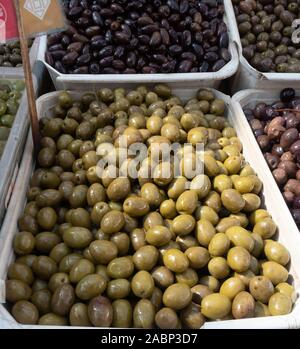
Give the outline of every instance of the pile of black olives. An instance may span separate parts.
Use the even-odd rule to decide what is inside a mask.
[[[300,18],[300,0],[294,0],[233,0],[234,7],[243,50],[243,55],[253,67],[262,72],[300,73],[300,43],[293,43],[292,36],[294,30],[293,25],[294,20]]]
[[[248,119],[262,151],[277,183],[282,191],[286,202],[290,208],[296,223],[300,227],[300,139],[299,135],[300,125],[300,96],[297,97],[293,88],[287,88],[281,91],[279,100],[271,104],[261,102],[256,105],[254,109],[247,108],[244,111]]]
[[[57,104],[52,111],[53,117],[41,119],[42,142],[37,159],[38,166],[31,179],[27,195],[28,202],[18,222],[19,230],[13,243],[16,260],[9,266],[6,284],[6,298],[15,319],[23,324],[152,328],[200,328],[205,321],[281,315],[290,313],[296,296],[293,286],[287,283],[290,255],[286,248],[274,239],[277,227],[269,213],[261,207],[260,193],[263,185],[242,155],[242,144],[225,116],[226,106],[223,100],[216,98],[211,90],[199,90],[196,95],[185,103],[165,85],[156,85],[152,91],[143,85],[127,93],[122,87],[113,91],[105,87],[94,93],[86,93],[78,100],[73,100],[70,94],[64,91],[59,93]],[[153,163],[150,155],[156,143],[191,143],[193,151],[185,160],[193,163],[197,155],[194,145],[204,144],[204,173],[194,175],[187,189],[188,167],[183,166],[183,174],[178,177],[162,175],[162,170],[167,165],[163,160]],[[148,154],[138,169],[138,178],[123,176],[111,177],[108,165],[99,177],[96,167],[103,154],[95,151],[97,147],[108,143],[119,152],[124,151],[120,136],[125,136],[128,145],[140,142],[148,146]],[[117,161],[115,169],[120,173],[133,159]],[[156,166],[153,177],[143,175],[150,165]]]
[[[136,0],[132,1],[120,0],[65,0],[64,5],[65,11],[69,24],[67,31],[48,36],[48,48],[45,58],[48,63],[60,72],[66,74],[132,74],[214,72],[220,70],[231,58],[228,48],[229,38],[226,25],[223,20],[224,12],[223,0],[199,0],[195,1],[183,0]]]

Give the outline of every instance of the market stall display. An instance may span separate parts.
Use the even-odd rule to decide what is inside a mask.
[[[116,82],[116,73],[118,83],[135,82],[141,81],[148,82],[162,81],[175,82],[191,81],[198,86],[201,81],[203,85],[216,86],[221,80],[234,74],[237,68],[238,60],[235,44],[232,40],[229,19],[227,15],[228,10],[231,6],[231,2],[215,1],[200,1],[195,2],[171,0],[167,1],[151,1],[141,0],[128,2],[120,1],[106,1],[95,4],[91,2],[80,3],[71,1],[64,1],[66,15],[69,20],[69,27],[67,31],[43,37],[40,48],[39,59],[44,62],[57,89],[72,88],[77,84],[96,82]]]
[[[11,202],[15,209],[9,213],[0,236],[4,244],[1,260],[1,278],[5,277],[8,265],[12,262],[12,242],[18,259],[9,267],[6,285],[7,300],[14,305],[11,309],[13,315],[19,322],[27,324],[52,325],[144,327],[187,327],[198,328],[203,325],[208,328],[222,326],[222,322],[210,321],[224,318],[227,327],[254,326],[258,324],[283,327],[292,322],[298,309],[298,302],[292,311],[292,305],[296,299],[294,288],[287,283],[290,271],[297,288],[299,257],[295,244],[299,239],[292,226],[288,234],[284,234],[285,225],[288,221],[274,204],[274,187],[267,182],[245,133],[232,109],[230,101],[225,95],[213,90],[200,90],[193,96],[185,90],[177,92],[180,98],[172,95],[168,87],[159,85],[152,91],[142,86],[133,91],[101,89],[95,93],[57,92],[41,97],[38,103],[43,135],[42,148],[37,158],[38,166],[30,180],[34,160],[30,154],[31,142],[27,143],[22,166],[22,175],[17,184],[19,202]],[[153,183],[149,178],[132,179],[127,177],[111,178],[107,176],[97,177],[95,167],[99,159],[94,147],[108,142],[117,146],[121,134],[130,142],[145,141],[150,149],[156,141],[183,142],[187,138],[193,145],[201,141],[207,145],[204,159],[205,175],[196,176],[192,181],[195,185],[201,176],[204,181],[200,188],[185,190],[186,175],[180,178],[156,178]],[[261,206],[262,183],[255,174],[256,168],[264,182],[264,202],[270,213]],[[12,321],[5,309],[0,307],[1,316]],[[31,188],[27,193],[28,202],[24,211],[26,187],[29,182]],[[245,157],[254,168],[247,163],[241,153],[243,144]],[[277,222],[279,230],[279,242],[275,241],[277,234]],[[237,132],[231,127],[230,122],[235,124]],[[20,233],[16,232],[17,219]],[[264,318],[248,320],[254,316]],[[232,318],[244,320],[227,321]],[[291,262],[291,271],[286,266]]]
[[[286,202],[289,207],[297,225],[299,226],[299,193],[298,189],[299,183],[299,156],[298,152],[299,138],[299,100],[294,89],[288,88],[281,91],[279,98],[271,102],[267,101],[266,102],[261,101],[254,106],[244,106],[244,112],[269,167],[281,191]]]

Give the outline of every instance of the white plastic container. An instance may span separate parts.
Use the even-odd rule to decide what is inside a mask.
[[[47,37],[45,36],[41,37],[38,59],[43,62],[48,70],[56,89],[68,89],[77,90],[92,89],[94,85],[98,83],[105,84],[105,83],[109,84],[113,87],[117,87],[121,84],[141,82],[139,83],[154,83],[163,82],[168,83],[171,88],[184,88],[187,84],[192,87],[199,87],[203,86],[217,88],[220,86],[221,81],[234,75],[238,67],[239,61],[237,49],[237,45],[233,40],[231,24],[233,11],[231,1],[224,0],[225,12],[224,20],[228,26],[230,41],[229,50],[231,54],[231,60],[221,69],[217,72],[199,73],[182,73],[160,74],[100,74],[96,75],[88,74],[62,74],[45,62],[45,54],[47,47]]]
[[[232,36],[232,40],[237,43],[238,47],[239,59],[239,65],[238,69],[236,73],[233,77],[231,83],[231,89],[233,93],[237,92],[241,90],[250,89],[259,89],[270,88],[279,89],[283,87],[292,87],[297,88],[300,84],[300,73],[264,73],[257,70],[250,65],[247,60],[243,57],[242,52],[242,47],[239,33],[237,23],[234,12],[233,7],[229,5],[228,10],[228,16],[231,20],[230,23],[230,27]]]
[[[259,156],[262,162],[262,167],[261,169],[270,175],[270,180],[274,185],[276,187],[276,191],[280,194],[281,198],[281,203],[286,207],[286,211],[289,216],[291,216],[283,197],[277,184],[268,166],[266,161],[249,124],[243,111],[244,108],[254,108],[258,102],[272,103],[279,99],[280,90],[261,90],[249,89],[236,93],[232,98],[233,102],[233,106],[236,114],[240,116],[240,122],[243,128],[247,130],[248,136],[254,150],[258,153],[257,156]],[[300,89],[296,90],[298,96],[300,93]],[[296,224],[294,223],[295,227],[297,228]]]
[[[7,74],[11,74],[18,77],[24,77],[24,74],[23,67],[13,68],[15,67],[0,67],[0,78]],[[36,63],[39,47],[40,38],[39,37],[34,40],[32,45],[30,49],[29,55],[31,67],[33,68],[35,61]]]
[[[300,254],[299,250],[300,242],[300,235],[293,221],[281,199],[281,195],[275,188],[274,182],[272,182],[268,171],[264,171],[263,162],[256,149],[253,150],[253,143],[248,135],[249,131],[244,127],[239,114],[235,112],[229,97],[217,91],[213,90],[217,97],[225,100],[228,108],[228,117],[231,124],[235,126],[239,137],[242,141],[244,146],[244,156],[257,172],[264,184],[263,196],[266,208],[268,209],[278,226],[279,234],[279,241],[283,243],[288,249],[291,255],[291,264],[290,273],[297,291],[299,294],[300,286]],[[5,283],[6,275],[9,264],[14,260],[14,254],[12,248],[12,242],[18,230],[17,225],[17,221],[26,203],[26,193],[35,162],[33,158],[33,147],[30,135],[24,152],[24,155],[17,180],[8,211],[3,224],[0,239],[1,252],[0,257],[0,302],[4,303],[0,305],[0,328],[32,328],[39,329],[43,326],[24,326],[17,323],[10,314],[7,309],[5,303]],[[222,321],[207,322],[203,327],[204,329],[223,328],[300,328],[300,299],[298,299],[291,314],[284,316]],[[55,104],[58,93],[54,92],[43,96],[37,100],[38,113],[40,117],[52,115],[50,110]],[[174,92],[184,100],[195,95],[196,89],[185,90],[175,89]],[[71,92],[75,98],[82,93],[77,92]]]
[[[26,90],[24,89],[20,102],[18,110],[7,141],[5,147],[4,151],[0,160],[0,224],[7,208],[19,168],[19,164],[26,139],[29,123],[28,107]],[[1,76],[0,80],[20,80],[25,79],[17,75],[12,74],[14,73],[8,73]],[[33,78],[35,91],[37,90],[36,77]]]

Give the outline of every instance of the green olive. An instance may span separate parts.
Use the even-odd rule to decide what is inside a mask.
[[[261,266],[262,270],[262,274],[266,277],[270,279],[273,284],[275,286],[280,283],[285,282],[288,278],[289,274],[286,268],[285,268],[280,264],[276,262],[272,261],[263,262]]]
[[[133,314],[132,307],[128,300],[121,299],[117,299],[112,303],[113,311],[113,321],[112,326],[115,327],[123,328],[127,328],[131,327]]]
[[[242,291],[237,294],[233,300],[232,305],[232,314],[235,319],[239,319],[250,318],[254,317],[255,305],[255,301],[252,295],[246,291]]]
[[[180,273],[176,273],[175,278],[178,283],[182,283],[186,284],[190,287],[192,287],[196,285],[198,281],[198,276],[195,270],[190,268],[187,268],[184,272]]]
[[[19,280],[29,285],[31,285],[33,282],[34,277],[32,272],[31,268],[24,264],[19,263],[15,262],[10,265],[8,269],[8,273],[7,274],[9,279],[12,279]]]
[[[188,267],[189,265],[189,261],[187,257],[184,253],[179,250],[175,249],[171,249],[167,251],[164,253],[163,258],[164,265],[172,271],[177,273],[181,273],[185,271]]]
[[[174,310],[180,310],[186,307],[190,302],[192,298],[192,294],[189,286],[183,283],[175,283],[167,288],[164,293],[163,296],[163,301],[164,305]]]
[[[144,270],[148,271],[152,270],[155,265],[156,265],[159,255],[159,253],[156,247],[149,245],[145,246],[141,246],[134,254],[133,256],[133,260],[135,267],[139,270]]]
[[[251,294],[256,300],[261,302],[263,303],[267,303],[272,295],[274,294],[274,287],[271,281],[267,277],[263,276],[255,276],[250,279],[249,286],[249,290]]]
[[[51,301],[51,308],[53,312],[57,315],[62,316],[69,314],[69,312],[75,300],[75,294],[74,290],[72,286],[68,284],[63,284],[58,287],[54,292]]]
[[[174,276],[173,274],[167,267],[163,266],[159,266],[152,271],[152,276],[156,285],[161,288],[164,289],[168,287],[174,283]]]
[[[269,310],[272,316],[285,315],[290,313],[292,309],[292,302],[291,298],[286,295],[282,293],[275,293],[270,297],[268,305]]]
[[[155,309],[153,305],[149,300],[145,299],[141,299],[141,300],[137,302],[134,308],[133,313],[133,327],[136,328],[153,328],[155,319]]]
[[[161,329],[173,329],[177,328],[179,320],[177,315],[175,311],[173,309],[166,307],[164,307],[157,312],[155,316],[155,324]]]
[[[21,300],[17,302],[16,302],[12,308],[12,314],[16,321],[22,324],[29,325],[33,325],[37,324],[39,316],[38,310],[34,304],[25,300]]]
[[[120,257],[114,259],[110,261],[107,267],[107,272],[110,277],[115,279],[118,278],[128,278],[133,273],[134,269],[134,265],[131,259],[127,257]]]
[[[207,247],[208,247],[210,242],[214,236],[216,232],[214,227],[210,220],[203,218],[197,222],[196,229],[196,236],[198,241],[202,246]]]
[[[251,257],[249,252],[244,248],[240,246],[238,246],[231,248],[228,252],[227,257],[227,261],[230,268],[237,272],[244,272],[250,267]]]
[[[234,246],[240,246],[244,248],[250,252],[253,250],[254,246],[254,242],[252,237],[250,233],[245,229],[239,226],[233,226],[229,228],[228,228],[225,233],[226,235]]]
[[[171,226],[172,231],[175,235],[182,236],[190,234],[194,229],[196,224],[195,218],[193,216],[186,214],[181,214],[174,218],[174,219]]]
[[[281,243],[271,240],[266,240],[265,242],[264,251],[267,258],[271,261],[273,261],[278,263],[284,266],[290,261],[290,255],[288,251]]]
[[[223,279],[227,277],[229,275],[230,271],[229,267],[225,258],[221,257],[214,257],[209,261],[208,266],[208,270],[211,275],[217,279]]]
[[[33,293],[31,297],[31,302],[36,306],[38,310],[40,315],[43,315],[50,312],[51,310],[51,301],[52,293],[47,289],[42,289],[44,290],[39,290]]]
[[[158,225],[154,227],[149,229],[146,233],[145,237],[147,242],[152,245],[157,246],[162,246],[166,244],[171,240],[172,236],[172,235],[169,229],[164,226]]]
[[[136,297],[142,298],[146,298],[150,297],[153,291],[154,287],[154,281],[150,273],[142,270],[135,274],[132,279],[131,284],[131,288]]]
[[[70,279],[68,274],[61,272],[59,272],[52,275],[48,283],[48,287],[51,292],[54,292],[58,286],[62,285],[63,284],[70,284]]]
[[[202,268],[207,265],[208,262],[210,258],[208,250],[206,248],[198,246],[194,246],[196,247],[191,247],[184,251],[189,261],[189,264],[191,268],[198,269]]]
[[[202,299],[201,306],[201,311],[204,316],[210,319],[215,320],[221,319],[227,316],[229,313],[231,309],[231,303],[230,299],[226,296],[222,294],[218,293],[213,293],[211,294],[206,296]]]
[[[226,209],[232,213],[237,213],[241,211],[244,207],[245,205],[245,201],[240,193],[234,189],[226,189],[222,192],[221,197],[222,203]]]
[[[70,325],[73,326],[82,326],[84,327],[91,326],[91,323],[88,317],[88,310],[87,305],[86,305],[83,303],[75,303],[72,307],[70,311],[69,317]]]
[[[211,255],[216,257],[225,255],[228,251],[230,247],[230,241],[228,237],[223,233],[218,233],[214,235],[210,241],[208,247],[208,251]]]

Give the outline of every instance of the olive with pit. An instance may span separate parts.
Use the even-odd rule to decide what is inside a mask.
[[[134,265],[130,257],[120,257],[114,259],[110,261],[107,267],[107,272],[110,277],[115,279],[124,278],[129,278],[133,272],[134,270]]]
[[[267,277],[263,276],[255,276],[250,279],[249,285],[249,289],[251,294],[256,300],[261,302],[264,303],[268,303],[268,302],[270,298],[274,293],[274,287],[271,281]]]
[[[64,232],[63,237],[64,242],[70,247],[80,249],[88,246],[92,240],[93,238],[91,231],[86,228],[82,227],[70,227]]]
[[[116,245],[113,242],[105,240],[95,240],[90,244],[89,249],[92,256],[96,263],[101,264],[106,264],[113,260],[113,259],[117,257],[118,253],[118,249]]]
[[[225,258],[221,257],[214,257],[209,261],[208,266],[208,270],[210,274],[211,275],[217,279],[222,279],[226,278],[229,274],[230,273],[230,269],[227,262]]]
[[[107,234],[111,234],[119,232],[123,227],[125,223],[125,221],[123,213],[119,211],[115,210],[111,210],[104,215],[101,221],[101,225],[100,226],[102,231]]]
[[[113,309],[111,303],[108,298],[102,296],[98,296],[92,299],[91,299],[88,305],[88,317],[91,323],[96,327],[110,327],[112,323],[113,319]]]
[[[52,296],[51,292],[47,289],[42,289],[44,290],[39,290],[33,293],[31,297],[31,302],[36,306],[38,310],[40,315],[43,315],[50,312],[51,310],[51,300]]]
[[[51,308],[53,312],[57,315],[64,316],[68,314],[69,314],[71,308],[74,303],[75,299],[75,294],[74,290],[72,286],[68,284],[63,284],[56,289],[52,297],[51,304]]]
[[[31,268],[24,264],[15,262],[16,263],[11,264],[8,269],[8,273],[7,274],[9,279],[12,279],[19,280],[29,285],[31,285],[33,283],[34,277]]]
[[[218,233],[214,235],[210,241],[208,247],[208,252],[213,256],[221,256],[225,255],[228,251],[230,247],[230,241],[228,237],[223,233]]]
[[[181,214],[187,214],[192,215],[195,210],[198,203],[198,197],[196,192],[192,190],[188,190],[184,192],[178,197],[178,198],[176,202],[176,210]]]
[[[126,198],[130,192],[131,188],[131,186],[130,181],[127,179],[129,178],[121,177],[113,180],[109,185],[107,189],[107,195],[110,200],[115,201],[120,201]],[[101,201],[105,201],[103,200],[98,200]]]
[[[129,197],[124,201],[123,206],[124,212],[126,212],[129,216],[134,217],[140,217],[145,215],[149,212],[150,208],[148,203],[144,198],[140,197]]]
[[[134,308],[133,313],[133,327],[138,328],[144,328],[146,329],[153,328],[155,320],[155,310],[154,306],[149,299],[141,299],[141,300],[137,302]]]
[[[115,327],[123,328],[127,328],[131,327],[133,314],[132,307],[128,300],[121,299],[117,299],[112,303],[113,311],[113,321],[112,326]]]
[[[271,280],[271,281],[275,286],[280,283],[285,282],[288,278],[289,274],[286,268],[284,267],[280,264],[276,262],[272,261],[269,261],[262,263],[261,267],[262,271],[262,274],[266,277]]]
[[[244,248],[240,246],[238,246],[231,248],[228,252],[227,257],[227,261],[230,268],[237,272],[244,272],[249,269],[251,260],[251,256],[249,252]]]
[[[174,276],[173,274],[167,267],[163,266],[159,266],[152,271],[152,277],[156,285],[160,288],[164,289],[168,287],[174,283]]]
[[[202,268],[207,265],[208,262],[210,258],[208,250],[203,247],[199,246],[194,246],[196,247],[191,247],[186,250],[185,253],[189,261],[189,264],[191,268],[198,269]]]
[[[232,300],[241,292],[245,290],[245,285],[241,279],[237,277],[231,277],[223,282],[220,289],[220,293],[225,295],[226,296],[231,300]]]
[[[129,294],[131,290],[131,286],[129,281],[125,279],[115,279],[108,282],[106,292],[107,294],[110,299],[119,299],[126,298]]]
[[[185,272],[189,265],[189,261],[188,258],[184,253],[179,250],[175,249],[172,249],[168,250],[164,253],[163,258],[164,265],[172,271],[178,273],[180,273]]]
[[[284,294],[279,292],[272,295],[269,300],[268,307],[271,315],[274,316],[282,315],[286,315],[290,313],[292,309],[292,302],[291,298]]]
[[[238,293],[233,300],[232,305],[232,314],[235,319],[239,319],[248,318],[254,317],[255,303],[255,301],[253,297],[249,292],[243,291],[239,293]]]
[[[156,264],[159,257],[159,253],[156,247],[149,245],[145,246],[143,246],[138,249],[134,254],[133,256],[133,260],[135,267],[139,270],[144,270],[149,271],[153,269]]]
[[[183,283],[175,283],[167,288],[164,293],[163,296],[163,302],[165,306],[170,308],[176,311],[176,310],[180,310],[184,308],[191,302],[192,298],[192,294],[189,286]]]
[[[273,261],[278,263],[284,266],[290,261],[290,255],[286,248],[280,243],[276,241],[270,240],[266,240],[265,242],[264,251],[267,258],[271,261]]]
[[[194,303],[190,303],[186,308],[181,311],[180,316],[182,323],[186,328],[193,329],[198,329],[202,327],[205,322],[205,317],[202,315],[200,306]]]
[[[225,317],[230,313],[231,309],[231,303],[230,299],[226,296],[220,293],[213,293],[211,294],[206,296],[202,299],[201,306],[201,311],[204,316],[210,319],[215,320],[221,319]]]
[[[131,288],[136,297],[142,298],[146,298],[150,297],[153,291],[154,287],[154,281],[150,273],[146,271],[142,270],[140,271],[134,275],[131,281]]]
[[[158,328],[163,329],[175,329],[178,327],[179,319],[176,313],[173,309],[166,307],[164,307],[157,312],[155,316],[155,323]]]
[[[244,207],[245,205],[245,201],[242,196],[237,190],[233,189],[226,189],[222,192],[221,197],[222,203],[226,209],[232,213],[237,213],[241,211]]]
[[[28,301],[24,300],[19,300],[21,301],[16,302],[12,308],[12,314],[16,321],[22,324],[29,325],[33,325],[37,324],[39,318],[39,314],[38,310],[34,304]]]
[[[20,280],[16,280],[12,279],[6,281],[6,299],[10,302],[14,303],[23,300],[29,300],[32,292],[31,288],[24,282]]]
[[[84,327],[91,326],[91,323],[88,317],[88,308],[86,304],[82,303],[75,303],[72,307],[70,311],[69,317],[70,325],[73,326],[82,326]]]
[[[87,259],[83,258],[82,258],[73,265],[70,271],[70,281],[73,283],[78,283],[81,279],[87,275],[94,273],[95,269],[94,264]]]
[[[152,228],[151,228],[146,232],[145,237],[146,241],[150,244],[158,247],[166,244],[170,241],[172,237],[172,233],[170,231],[167,227],[159,225],[157,225]]]

